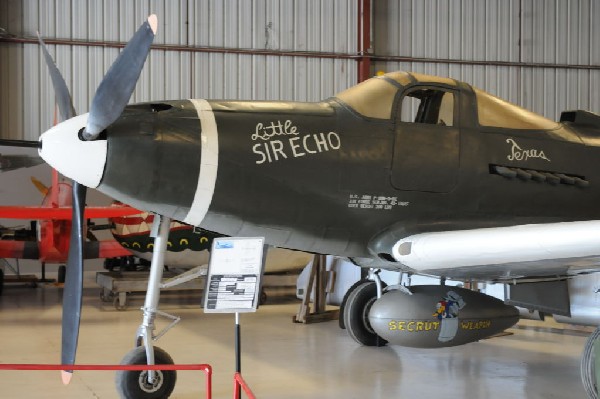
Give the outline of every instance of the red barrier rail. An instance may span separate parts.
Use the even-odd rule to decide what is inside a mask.
[[[148,365],[144,364],[140,365],[65,365],[43,364],[0,364],[0,370],[36,370],[40,371],[59,370],[87,370],[104,371],[108,370],[113,371],[119,370],[132,371],[155,370],[200,370],[204,372],[206,376],[206,394],[207,399],[212,399],[212,367],[207,364],[192,364],[174,365],[168,364]]]
[[[234,399],[241,399],[240,396],[240,390],[237,388],[241,387],[244,391],[249,399],[256,399],[256,398],[251,390],[246,383],[241,374],[236,372],[234,376]]]

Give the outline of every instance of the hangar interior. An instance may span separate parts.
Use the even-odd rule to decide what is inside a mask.
[[[564,110],[600,111],[600,32],[600,6],[593,0],[487,0],[427,1],[409,0],[224,1],[214,0],[109,0],[86,2],[66,0],[10,0],[0,3],[0,137],[4,139],[37,140],[55,121],[55,94],[36,35],[39,31],[72,93],[76,112],[87,112],[97,87],[118,53],[149,13],[159,15],[158,34],[130,102],[196,98],[257,100],[322,101],[378,73],[402,70],[460,80],[556,121]],[[451,398],[562,397],[587,397],[578,375],[581,352],[592,327],[522,320],[509,335],[453,348],[419,349],[391,346],[376,348],[358,346],[334,321],[304,326],[290,322],[298,307],[298,300],[273,289],[273,302],[243,317],[243,374],[259,398],[353,397],[430,396],[442,394]],[[56,363],[60,349],[61,288],[44,284],[33,290],[7,286],[0,298],[2,363]],[[215,369],[213,397],[230,396],[233,371],[233,315],[203,315],[196,294],[162,298],[161,309],[180,315],[183,321],[160,341],[178,363],[211,363]],[[102,263],[87,265],[78,363],[86,364],[116,364],[131,347],[140,316],[133,305],[125,313],[99,301],[94,278]],[[55,373],[0,371],[9,383],[2,390],[5,397],[115,398],[114,377],[110,372],[78,372],[70,386],[62,387]],[[43,164],[30,170],[1,173],[0,204],[39,204],[39,195],[27,180],[32,173],[49,185],[51,168]],[[200,376],[181,372],[172,398],[198,397],[203,383]],[[91,194],[90,203],[105,205],[111,200],[102,194]],[[39,270],[37,264],[23,262],[31,270]],[[15,226],[23,223],[5,220],[2,224]]]

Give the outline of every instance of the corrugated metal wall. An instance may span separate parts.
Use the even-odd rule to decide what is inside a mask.
[[[399,56],[408,58],[420,58],[420,62],[379,61],[373,64],[376,69],[390,71],[399,69],[451,77],[468,82],[555,120],[564,109],[588,109],[600,114],[600,24],[600,3],[596,0],[462,0],[448,1],[426,0],[376,0],[374,4],[374,48],[377,55]],[[489,65],[475,65],[469,61],[483,61]],[[463,63],[452,63],[445,60],[467,61]]]
[[[0,44],[0,138],[20,139],[24,138],[23,131],[23,111],[24,107],[23,92],[23,52],[21,46]],[[19,5],[19,1],[10,0],[0,2],[0,36],[8,35],[8,32],[21,32],[22,28],[22,20]]]
[[[373,61],[373,70],[406,70],[453,77],[470,83],[554,119],[565,109],[582,108],[600,113],[600,45],[600,5],[597,0],[373,0],[373,55],[403,57],[402,61]],[[88,2],[76,0],[2,0],[0,4],[0,27],[15,35],[32,37],[39,28],[45,37],[97,41],[127,41],[148,14],[158,13],[160,24],[156,43],[186,46],[210,46],[235,48],[330,52],[352,54],[357,53],[357,0],[97,0]],[[276,99],[315,101],[329,96],[355,83],[357,76],[356,60],[153,50],[131,101],[141,101],[192,97],[207,98]],[[34,139],[52,123],[54,101],[52,87],[37,44],[0,44],[0,137]],[[51,44],[50,49],[72,90],[77,112],[85,112],[99,81],[118,53],[119,49]]]
[[[357,9],[355,1],[340,0],[292,1],[266,0],[100,0],[92,1],[66,0],[3,0],[0,4],[0,27],[19,37],[32,37],[38,29],[44,37],[90,41],[126,42],[150,12],[159,16],[159,28],[155,43],[185,46],[206,46],[253,49],[355,53],[357,37]],[[185,51],[152,50],[133,97],[132,102],[167,99],[192,98],[220,98],[316,101],[330,96],[356,83],[356,61],[349,59],[335,59],[238,54],[221,54]],[[0,44],[0,137],[35,139],[52,124],[54,103],[52,86],[37,44]],[[102,77],[120,51],[115,48],[62,45],[48,45],[71,90],[75,107],[78,113],[86,112],[94,92]]]

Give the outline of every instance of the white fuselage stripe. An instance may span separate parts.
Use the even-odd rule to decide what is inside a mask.
[[[212,200],[216,182],[218,163],[218,135],[215,117],[210,104],[205,100],[199,100],[194,99],[190,100],[196,109],[199,117],[201,130],[201,151],[199,176],[194,199],[189,212],[183,222],[196,226],[200,224],[206,215]]]

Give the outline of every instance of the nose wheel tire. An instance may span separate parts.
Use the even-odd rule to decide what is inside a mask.
[[[383,346],[387,344],[387,341],[377,335],[372,328],[368,319],[369,311],[372,305],[377,299],[377,288],[375,282],[371,281],[364,281],[362,284],[356,285],[348,295],[343,310],[344,325],[350,336],[356,341],[362,345],[369,346]]]
[[[171,394],[175,386],[177,374],[175,370],[156,370],[154,381],[148,381],[148,373],[145,369],[144,371],[118,371],[116,375],[116,384],[118,393],[122,399],[161,399],[168,398]],[[120,363],[124,365],[131,365],[148,364],[144,345],[134,349],[127,354]],[[173,360],[165,351],[158,347],[154,347],[155,364],[174,364]]]

